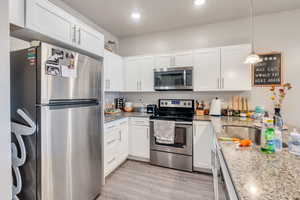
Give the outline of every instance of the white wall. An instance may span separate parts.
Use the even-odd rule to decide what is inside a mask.
[[[174,51],[228,45],[243,43],[248,43],[250,39],[249,36],[249,19],[242,19],[233,21],[188,28],[179,30],[149,34],[135,37],[125,38],[120,40],[120,53],[124,56],[128,56],[144,54],[163,53]],[[300,16],[300,10],[295,10],[262,16],[258,16],[256,20],[256,47],[259,52],[280,51],[283,53],[284,81],[291,82],[294,87],[289,93],[283,107],[283,114],[288,123],[295,125],[300,124],[300,119],[298,115],[300,112],[300,105],[298,104],[300,97],[300,84],[299,80],[300,68],[300,26],[299,22]],[[252,105],[264,105],[271,111],[272,107],[267,89],[263,88],[254,88],[250,95]]]
[[[11,150],[10,145],[11,141],[10,134],[11,136],[10,129],[10,76],[9,53],[9,39],[8,8],[8,4],[9,0],[0,0],[0,36],[1,40],[0,57],[0,111],[0,178],[0,200],[8,200],[12,199],[11,196]]]
[[[72,8],[61,0],[49,0],[52,2],[63,9],[70,13],[72,15],[73,15],[81,20],[85,23],[89,25],[103,34],[105,38],[105,41],[112,40],[118,43],[119,45],[119,39],[111,33],[109,32],[97,25],[93,22],[81,14],[77,11]]]

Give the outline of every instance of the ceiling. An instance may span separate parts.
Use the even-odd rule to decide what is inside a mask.
[[[236,19],[249,16],[249,0],[206,0],[206,5],[195,7],[192,0],[83,0],[61,0],[103,28],[120,38],[154,32],[163,31],[196,25],[200,25],[205,24]],[[300,0],[255,0],[255,6],[256,14],[258,15],[300,8]],[[133,11],[137,11],[141,13],[141,18],[139,22],[132,20],[130,16]]]

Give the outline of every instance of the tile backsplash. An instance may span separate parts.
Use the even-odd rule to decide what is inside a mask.
[[[239,96],[248,98],[250,105],[250,109],[252,108],[251,101],[251,96],[249,92],[201,92],[171,91],[168,91],[164,92],[137,92],[107,93],[106,95],[105,102],[108,103],[113,103],[114,98],[123,97],[125,97],[127,101],[133,102],[136,106],[138,106],[142,104],[146,105],[149,104],[157,104],[159,99],[191,99],[200,100],[198,101],[204,100],[206,104],[211,102],[213,98],[217,97],[222,100],[225,104],[231,103],[232,97],[233,96]]]

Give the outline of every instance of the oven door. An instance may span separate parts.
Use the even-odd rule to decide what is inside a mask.
[[[193,68],[191,67],[180,67],[182,68],[176,67],[178,68],[154,69],[154,89],[158,91],[169,90],[193,90],[193,77],[192,72],[193,74]]]
[[[192,155],[193,147],[193,140],[192,142],[193,137],[193,133],[192,122],[176,122],[175,127],[175,143],[173,144],[162,144],[157,142],[155,137],[154,134],[154,121],[150,121],[151,150],[156,150],[166,152],[181,154],[186,155]]]

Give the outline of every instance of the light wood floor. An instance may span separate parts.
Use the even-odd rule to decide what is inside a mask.
[[[213,200],[213,187],[212,176],[203,174],[198,174],[179,171],[150,165],[150,164],[132,161],[128,161],[106,179],[106,183],[98,200]]]

